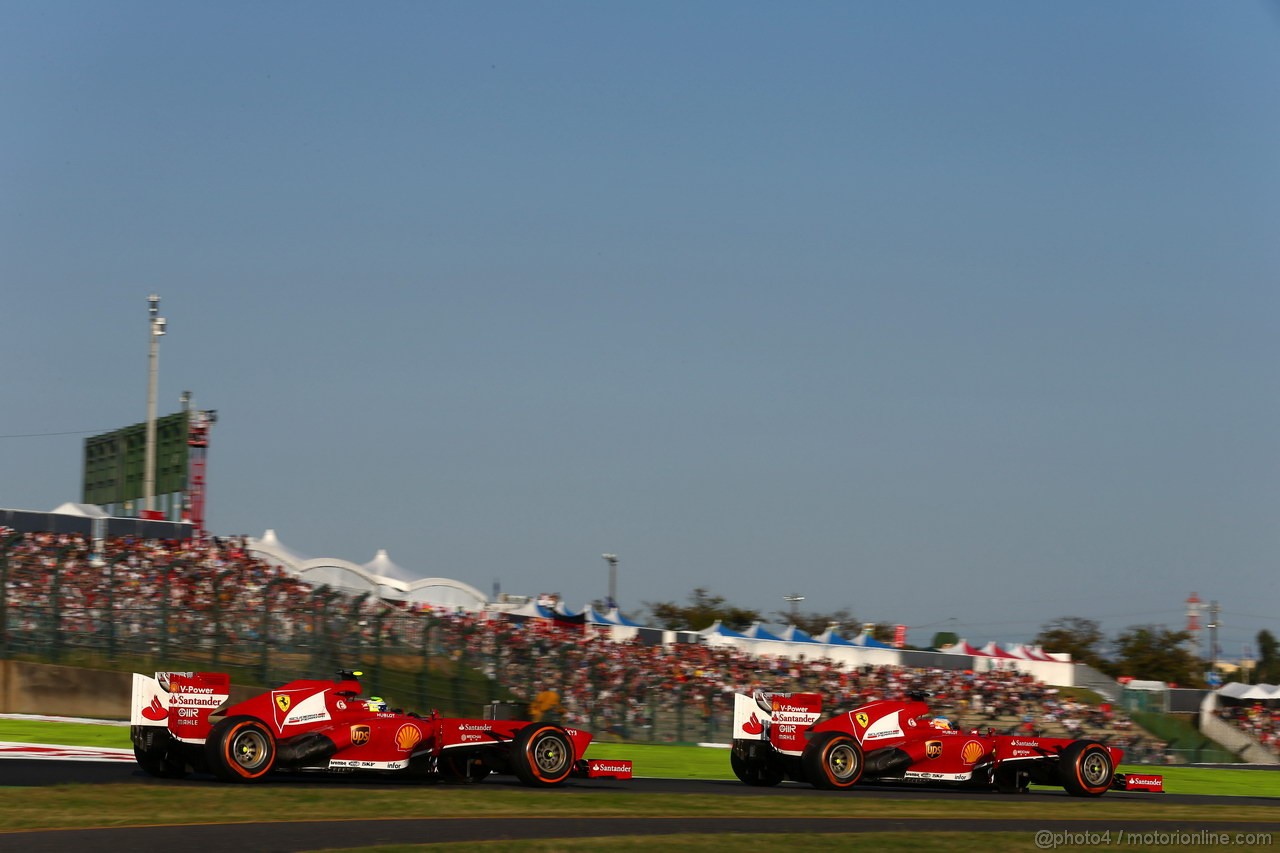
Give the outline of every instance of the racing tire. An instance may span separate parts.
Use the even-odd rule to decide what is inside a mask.
[[[813,737],[801,755],[801,764],[806,778],[815,787],[829,790],[850,788],[860,780],[864,767],[864,753],[858,742],[850,735],[840,732],[823,732]]]
[[[482,757],[475,753],[462,752],[456,749],[445,751],[441,754],[438,765],[439,772],[444,781],[457,784],[474,783],[482,781],[489,776],[491,771],[485,764]]]
[[[511,765],[516,776],[526,785],[543,787],[559,785],[566,780],[574,769],[575,756],[572,742],[564,730],[556,725],[535,723],[524,727],[517,734],[511,746]]]
[[[1109,790],[1114,777],[1115,769],[1109,750],[1100,743],[1093,741],[1077,741],[1072,743],[1063,751],[1059,760],[1059,773],[1062,786],[1071,796],[1086,797],[1097,797]]]
[[[735,752],[731,752],[730,757],[731,767],[736,777],[744,784],[755,787],[770,787],[778,785],[783,779],[784,774],[768,764],[752,764],[739,757]]]
[[[265,778],[275,766],[276,754],[276,742],[268,727],[254,717],[238,716],[226,719],[216,724],[211,731],[206,742],[206,753],[210,769],[219,780],[230,782],[254,782]]]
[[[188,774],[186,762],[179,756],[174,755],[177,745],[169,742],[167,737],[145,738],[145,743],[140,745],[135,737],[133,750],[136,762],[146,774],[157,778],[174,779],[185,778]]]

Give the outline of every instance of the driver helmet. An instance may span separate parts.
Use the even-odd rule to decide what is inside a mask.
[[[951,723],[948,718],[940,716],[931,720],[929,724],[934,729],[950,730],[952,727]]]
[[[367,701],[366,706],[369,711],[374,712],[382,712],[387,710],[387,704],[385,700],[380,697],[370,697]]]

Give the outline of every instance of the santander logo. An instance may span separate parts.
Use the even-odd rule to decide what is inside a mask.
[[[158,697],[153,696],[150,704],[141,711],[141,715],[146,719],[156,722],[164,721],[168,716],[168,711],[160,703]]]
[[[748,721],[744,723],[742,727],[744,732],[748,734],[756,735],[763,732],[763,726],[753,711]]]

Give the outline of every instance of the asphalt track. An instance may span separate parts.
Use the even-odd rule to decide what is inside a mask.
[[[597,817],[435,818],[352,820],[291,820],[275,822],[0,832],[0,850],[20,850],[26,853],[83,853],[87,850],[144,850],[192,848],[205,853],[285,853],[388,844],[420,844],[493,840],[665,835],[677,833],[858,833],[896,831],[1034,832],[1250,832],[1277,833],[1278,823],[1197,821],[1185,824],[1161,818],[1156,808],[1151,820],[957,819],[875,818],[873,809],[859,808],[860,816],[815,818],[741,817]],[[559,789],[542,792],[549,796],[607,796],[612,792],[726,795],[744,797],[838,797],[860,803],[881,798],[937,798],[967,800],[1009,799],[1007,794],[894,786],[859,786],[856,792],[830,792],[788,783],[770,789],[752,788],[734,781],[635,779],[629,781],[575,780]],[[147,776],[132,762],[112,762],[0,759],[0,786],[43,787],[68,783],[183,786],[218,785],[209,778],[159,780]],[[1161,803],[1259,805],[1275,808],[1276,799],[1260,797],[1228,797],[1110,792],[1105,797],[1152,801],[1153,808]],[[309,778],[266,782],[271,785],[360,788],[422,784]],[[1019,797],[1043,799],[1047,812],[1055,803],[1070,800],[1063,791],[1035,788]],[[493,777],[482,784],[488,787],[526,790],[511,778]]]

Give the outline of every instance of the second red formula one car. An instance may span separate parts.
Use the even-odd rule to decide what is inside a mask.
[[[1115,770],[1124,752],[1094,741],[1050,737],[964,733],[939,718],[933,719],[922,694],[907,699],[874,701],[817,723],[823,706],[820,694],[759,693],[736,696],[731,766],[736,776],[747,785],[770,786],[788,778],[828,789],[849,789],[861,780],[988,787],[1007,792],[1020,792],[1033,783],[1060,786],[1073,796],[1096,797],[1111,789],[1162,791],[1162,776],[1143,774],[1119,774]]]
[[[227,674],[194,672],[156,672],[155,677],[133,674],[131,730],[136,760],[145,771],[158,777],[181,777],[192,771],[209,772],[222,781],[254,782],[280,772],[405,774],[457,781],[478,781],[492,773],[511,773],[528,786],[555,786],[572,776],[631,779],[631,762],[588,759],[583,756],[593,736],[581,730],[551,724],[506,720],[445,718],[435,714],[420,716],[387,709],[381,700],[362,697],[357,672],[342,672],[336,680],[297,680],[229,707],[230,683]]]

